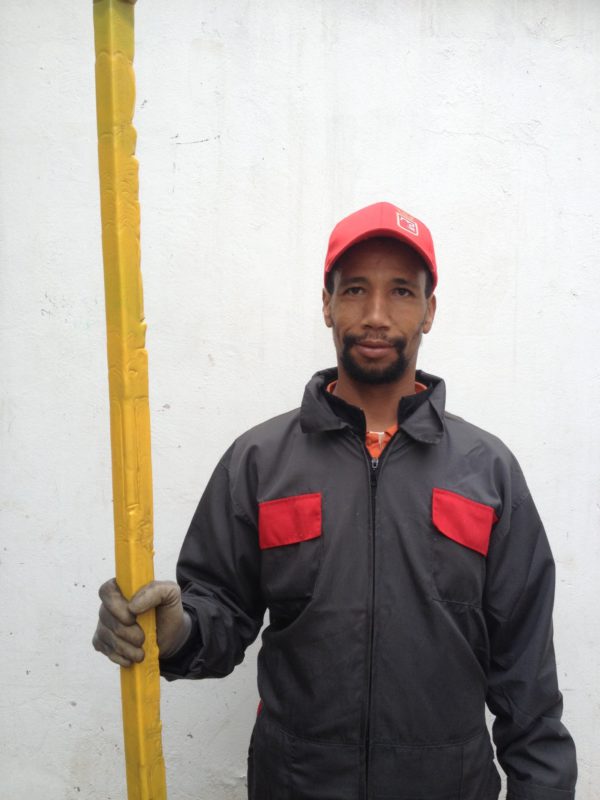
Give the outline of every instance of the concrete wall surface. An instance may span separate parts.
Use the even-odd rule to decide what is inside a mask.
[[[148,335],[154,471],[156,575],[172,579],[181,540],[215,462],[237,434],[261,420],[298,405],[305,382],[313,372],[335,362],[320,310],[321,269],[328,232],[341,215],[386,198],[425,220],[434,233],[440,270],[437,323],[422,347],[420,365],[448,382],[448,409],[501,436],[517,455],[545,523],[557,563],[555,641],[567,723],[579,748],[578,800],[597,800],[600,783],[598,576],[600,569],[599,403],[600,269],[600,4],[595,0],[328,0],[137,1],[136,112],[142,217],[142,262]],[[96,146],[92,2],[3,0],[0,4],[0,282],[1,421],[0,664],[0,797],[10,800],[114,800],[125,797],[118,669],[91,649],[99,584],[113,574],[109,428]],[[244,799],[246,747],[256,708],[256,643],[234,675],[222,681],[162,683],[164,745],[171,798]]]

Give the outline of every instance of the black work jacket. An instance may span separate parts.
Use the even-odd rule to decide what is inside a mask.
[[[266,607],[270,615],[258,659],[258,683],[262,706],[252,736],[249,757],[249,797],[261,800],[497,800],[500,785],[485,719],[485,703],[495,716],[493,732],[498,758],[508,777],[508,800],[572,800],[576,775],[574,743],[563,725],[552,640],[554,565],[545,532],[516,459],[497,438],[444,411],[445,387],[441,379],[419,372],[417,378],[431,387],[426,398],[405,419],[378,461],[371,459],[355,426],[334,411],[323,391],[336,372],[326,369],[309,382],[301,408],[268,421],[243,434],[224,455],[207,486],[182,547],[177,572],[185,607],[193,620],[193,635],[176,655],[160,664],[167,679],[217,677],[229,674],[260,631]]]

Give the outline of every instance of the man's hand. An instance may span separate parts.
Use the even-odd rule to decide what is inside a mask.
[[[99,595],[102,601],[97,628],[92,642],[95,649],[104,654],[113,662],[125,667],[143,660],[144,633],[136,621],[136,616],[152,608],[156,608],[156,626],[158,647],[161,657],[166,657],[172,654],[187,640],[191,627],[191,619],[183,609],[179,586],[171,581],[154,581],[141,588],[128,603],[123,596],[114,578],[100,586]]]

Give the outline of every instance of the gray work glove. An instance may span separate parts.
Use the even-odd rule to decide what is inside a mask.
[[[95,649],[105,655],[113,662],[126,667],[135,662],[141,662],[144,658],[143,644],[145,638],[142,629],[136,622],[136,616],[152,608],[156,608],[156,621],[157,643],[161,657],[168,657],[177,651],[186,641],[191,629],[191,619],[182,607],[180,587],[173,581],[154,581],[145,585],[128,601],[124,598],[114,578],[100,586],[99,595],[102,601],[97,628],[92,643]]]

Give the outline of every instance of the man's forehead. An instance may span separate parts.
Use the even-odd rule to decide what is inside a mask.
[[[338,280],[364,272],[365,276],[374,270],[382,270],[398,274],[399,279],[404,276],[415,278],[421,273],[426,276],[428,268],[421,256],[410,246],[390,237],[374,237],[355,244],[340,257],[334,266],[334,270],[339,276]]]

